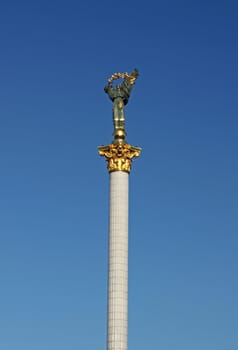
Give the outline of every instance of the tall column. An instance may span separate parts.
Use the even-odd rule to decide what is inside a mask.
[[[128,177],[128,173],[120,171],[110,173],[110,210],[109,233],[109,259],[108,288],[108,325],[107,338],[108,350],[127,350],[127,334],[128,312]]]
[[[107,336],[107,350],[127,350],[128,318],[128,180],[133,158],[140,156],[141,148],[132,146],[126,143],[125,116],[125,106],[128,102],[131,91],[139,74],[138,70],[135,68],[131,74],[125,73],[114,73],[108,80],[108,84],[103,88],[113,103],[113,110],[114,138],[113,143],[106,146],[102,146],[98,147],[99,154],[107,160],[110,177],[110,183],[109,244],[108,279],[108,303]],[[122,84],[117,84],[116,89],[113,85],[113,81],[119,79],[123,80]]]
[[[128,192],[129,174],[131,167],[131,162],[133,158],[139,156],[141,149],[130,145],[122,141],[108,145],[99,147],[99,154],[105,157],[108,163],[108,168],[110,175],[110,199],[109,242],[108,282],[108,313],[107,336],[107,350],[127,350],[128,318]]]

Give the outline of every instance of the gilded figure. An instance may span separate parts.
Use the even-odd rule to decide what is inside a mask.
[[[108,79],[108,83],[104,89],[113,103],[113,119],[114,129],[121,129],[125,130],[125,106],[128,102],[132,88],[139,74],[138,70],[135,68],[131,74],[125,73],[117,73],[113,74],[111,78]],[[115,89],[113,85],[113,80],[117,79],[122,77],[123,81],[121,84],[117,84]]]

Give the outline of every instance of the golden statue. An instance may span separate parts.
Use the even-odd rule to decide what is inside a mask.
[[[125,73],[114,73],[108,80],[108,84],[103,88],[113,102],[113,116],[114,132],[115,136],[120,129],[125,135],[125,116],[124,107],[128,102],[132,88],[139,74],[138,70],[135,68],[131,74]],[[113,85],[113,80],[119,79],[119,78],[123,79],[122,84],[117,84],[115,89]]]
[[[114,73],[108,80],[108,84],[103,88],[113,102],[113,114],[114,134],[114,138],[113,143],[103,146],[98,147],[99,154],[105,157],[108,164],[108,168],[109,172],[120,171],[130,173],[132,160],[140,155],[141,148],[133,146],[127,144],[125,139],[126,135],[125,128],[125,118],[124,107],[128,102],[132,88],[139,74],[137,69],[134,69],[131,74],[125,73]],[[117,84],[116,89],[113,85],[113,81],[118,79],[123,79],[123,82],[121,84]]]

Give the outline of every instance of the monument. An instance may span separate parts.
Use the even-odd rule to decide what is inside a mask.
[[[139,74],[135,68],[131,74],[125,73],[115,73],[108,79],[108,83],[104,89],[113,103],[113,120],[114,130],[112,143],[106,146],[102,146],[98,147],[99,154],[105,157],[110,178],[109,228],[109,246],[108,269],[108,296],[107,331],[107,350],[127,350],[128,322],[128,194],[129,176],[132,160],[140,155],[141,148],[132,146],[126,142],[125,117],[125,107],[128,102],[134,84]],[[121,79],[122,83],[116,85],[116,88],[113,84],[116,79]]]

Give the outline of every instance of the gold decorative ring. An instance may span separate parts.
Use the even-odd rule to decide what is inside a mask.
[[[136,79],[136,77],[126,72],[125,73],[121,73],[117,72],[119,73],[114,73],[108,80],[109,83],[111,83],[115,80],[119,79],[119,78],[123,79],[127,78],[129,79],[131,84],[133,85]]]

